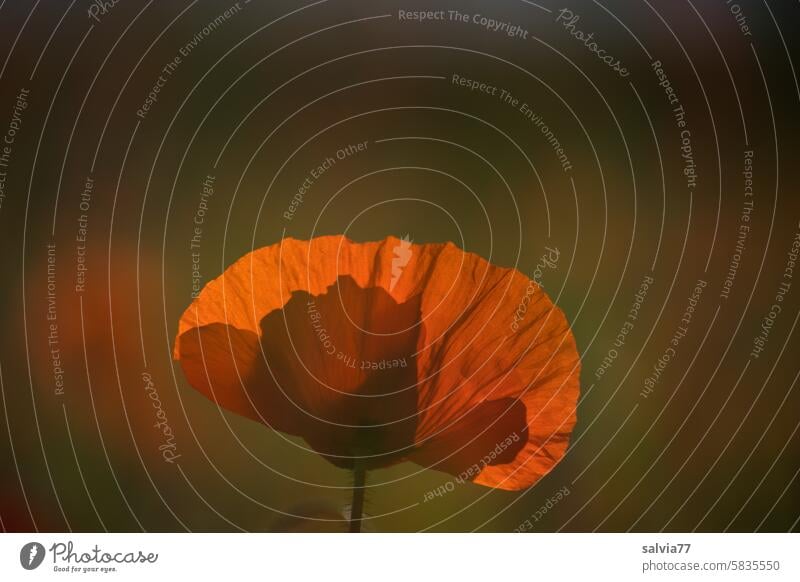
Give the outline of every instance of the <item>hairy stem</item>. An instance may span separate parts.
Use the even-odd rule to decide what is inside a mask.
[[[354,463],[353,474],[354,472],[354,480],[349,531],[351,533],[360,533],[363,510],[366,476],[366,470],[364,462],[360,459],[356,459]]]

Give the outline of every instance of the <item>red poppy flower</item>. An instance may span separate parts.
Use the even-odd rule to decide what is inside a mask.
[[[290,239],[249,253],[208,284],[181,317],[174,352],[190,384],[220,406],[286,433],[303,437],[310,447],[340,468],[378,468],[407,460],[488,486],[511,490],[529,487],[554,467],[564,454],[574,422],[579,386],[579,358],[567,320],[536,283],[513,269],[497,267],[448,243],[418,245],[391,237],[379,242],[355,243],[340,235],[302,241]]]

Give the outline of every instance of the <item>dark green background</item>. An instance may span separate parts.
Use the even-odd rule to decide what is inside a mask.
[[[541,0],[549,12],[525,2],[324,2],[302,9],[303,3],[251,1],[197,46],[169,79],[144,121],[135,115],[164,65],[229,3],[121,1],[91,29],[85,0],[68,9],[62,2],[6,2],[0,11],[0,62],[7,60],[0,83],[0,132],[5,132],[19,88],[30,88],[29,105],[14,150],[0,216],[2,335],[0,347],[2,378],[0,516],[4,530],[219,531],[270,530],[281,514],[308,503],[347,504],[349,475],[253,422],[220,411],[188,385],[170,353],[178,319],[190,301],[192,222],[206,175],[216,176],[202,237],[201,270],[206,282],[251,249],[292,237],[344,233],[358,241],[410,234],[416,243],[448,241],[531,276],[546,245],[561,250],[558,268],[545,271],[541,283],[570,320],[583,361],[582,393],[572,445],[562,463],[528,492],[493,491],[470,483],[425,503],[425,493],[447,482],[449,476],[406,464],[373,473],[366,503],[373,531],[513,531],[530,518],[534,531],[784,531],[798,528],[798,309],[800,282],[794,281],[759,359],[748,356],[778,289],[800,218],[798,191],[797,3],[739,2],[753,35],[743,36],[725,2],[572,2],[564,6]],[[574,169],[565,173],[544,137],[513,106],[449,83],[454,73],[508,89],[543,117],[568,154]],[[525,27],[529,39],[510,39],[472,24],[398,22],[397,11],[430,8],[479,13]],[[56,243],[58,324],[65,372],[65,395],[55,396],[47,345],[46,244]],[[680,136],[650,62],[660,59],[687,114],[699,179],[691,194],[681,173]],[[641,398],[643,383],[672,336],[698,278],[708,282],[692,324],[652,396]],[[729,299],[719,297],[736,243],[743,198],[743,151],[754,151],[754,208],[748,237]],[[368,150],[338,163],[314,185],[290,223],[282,215],[310,169],[344,145],[367,140]],[[88,174],[96,181],[89,217],[87,291],[74,292],[79,197]],[[179,466],[163,462],[142,375],[151,373],[181,453]],[[554,21],[562,6],[581,16],[578,26],[625,63],[632,74],[621,79]],[[595,377],[646,275],[655,278],[638,320],[614,364],[599,381]],[[531,517],[565,485],[570,494],[536,521]]]

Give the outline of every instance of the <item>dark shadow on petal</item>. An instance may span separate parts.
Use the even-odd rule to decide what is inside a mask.
[[[223,324],[213,324],[188,330],[180,337],[180,362],[189,382],[212,401],[233,412],[264,423],[276,430],[303,437],[316,451],[338,466],[351,469],[354,457],[364,457],[367,468],[387,466],[400,461],[413,445],[417,422],[417,401],[415,352],[420,331],[420,299],[416,298],[399,305],[383,288],[361,289],[350,277],[342,277],[321,296],[312,296],[304,292],[295,292],[283,310],[275,310],[261,320],[262,336]]]
[[[511,398],[503,398],[482,403],[474,407],[451,427],[446,429],[439,435],[419,444],[419,448],[410,455],[408,459],[423,466],[442,471],[458,476],[470,470],[476,464],[480,470],[486,466],[510,463],[524,447],[528,439],[526,408],[521,401]],[[475,478],[479,471],[468,474],[467,479],[471,480]]]
[[[316,296],[296,291],[283,309],[274,311],[261,320],[262,336],[223,324],[213,324],[190,330],[181,335],[181,364],[190,383],[215,403],[240,415],[262,422],[274,429],[304,438],[313,449],[339,467],[352,469],[354,457],[363,458],[368,469],[388,466],[407,459],[427,467],[458,475],[475,466],[510,463],[528,440],[525,405],[509,397],[479,404],[437,436],[415,445],[418,408],[417,373],[415,355],[421,330],[419,296],[399,305],[383,288],[360,289],[350,277],[342,277],[322,295]]]
[[[293,433],[301,435],[318,452],[339,467],[352,468],[354,456],[364,457],[368,469],[397,463],[413,444],[417,418],[416,362],[414,356],[420,331],[420,299],[416,298],[400,305],[382,288],[361,289],[350,277],[341,277],[324,295],[316,296],[297,291],[282,310],[270,313],[261,322],[264,359],[259,375],[273,375],[279,386],[297,407],[292,415]]]

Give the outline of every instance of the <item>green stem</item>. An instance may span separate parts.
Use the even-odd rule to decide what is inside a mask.
[[[360,459],[356,459],[353,467],[354,477],[353,494],[351,508],[351,515],[349,529],[349,533],[360,533],[363,510],[366,478],[366,470],[364,462]]]

